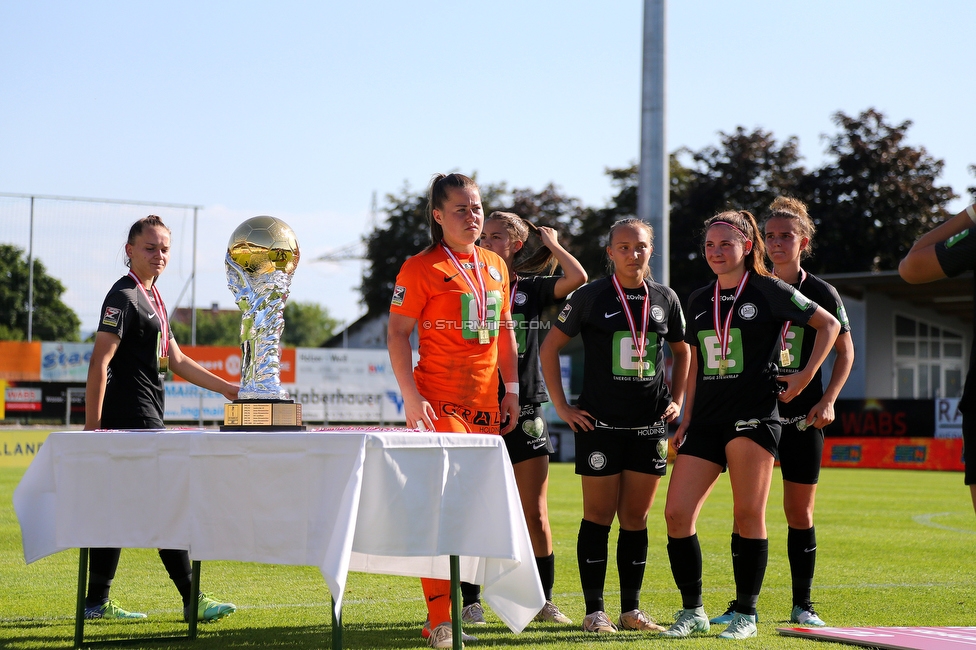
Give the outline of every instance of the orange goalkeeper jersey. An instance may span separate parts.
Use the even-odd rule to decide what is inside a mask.
[[[509,283],[507,267],[502,259],[493,252],[479,248],[477,252],[487,295],[488,344],[479,343],[477,306],[472,288],[448,257],[442,246],[412,256],[402,266],[396,280],[390,311],[418,320],[420,361],[414,370],[414,378],[420,394],[427,400],[448,401],[472,407],[498,409],[497,340],[500,319],[510,320]],[[471,283],[478,286],[474,271],[473,256],[453,252]]]

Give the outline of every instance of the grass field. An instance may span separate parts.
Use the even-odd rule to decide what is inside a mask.
[[[976,624],[976,519],[960,473],[851,469],[827,469],[821,477],[816,518],[819,550],[814,596],[817,611],[832,626],[963,626]],[[202,573],[202,589],[238,605],[238,613],[217,623],[201,625],[197,641],[145,641],[126,648],[322,648],[330,646],[330,595],[316,568],[206,561]],[[0,484],[0,647],[15,649],[72,647],[78,554],[70,550],[25,566],[11,496],[24,470],[1,469]],[[417,579],[351,573],[344,608],[344,648],[425,648],[418,631],[426,613]],[[112,593],[124,607],[149,613],[148,621],[123,623],[96,622],[86,625],[86,640],[93,641],[128,636],[184,634],[179,598],[154,550],[125,549]],[[667,640],[636,632],[596,638],[582,633],[578,626],[531,624],[520,636],[512,633],[488,611],[489,626],[472,631],[480,638],[472,647],[542,648],[557,650],[585,647],[616,648],[711,648],[721,644],[713,635],[693,639]],[[827,648],[820,642],[781,637],[774,629],[786,625],[791,606],[789,572],[785,551],[786,527],[781,508],[782,492],[777,471],[768,511],[770,560],[759,608],[759,638],[737,642],[743,648]],[[575,542],[581,510],[579,481],[569,464],[556,464],[551,471],[550,510],[557,562],[556,603],[577,622],[584,614],[575,558]],[[734,594],[728,546],[732,499],[724,476],[702,512],[698,525],[705,563],[705,607],[710,616],[721,613]],[[681,603],[668,566],[663,510],[666,478],[649,518],[650,545],[641,606],[661,622],[670,622]],[[619,611],[615,570],[610,568],[607,585],[607,611],[614,620]],[[112,495],[92,495],[93,504],[111,508]],[[611,537],[611,559],[615,542],[615,530]]]

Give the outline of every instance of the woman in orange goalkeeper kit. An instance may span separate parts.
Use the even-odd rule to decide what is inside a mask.
[[[460,174],[435,174],[428,189],[428,221],[432,244],[404,263],[396,280],[390,311],[388,345],[391,363],[404,399],[404,410],[408,426],[447,433],[506,433],[516,426],[519,415],[519,385],[516,341],[511,323],[508,269],[499,255],[477,247],[484,223],[480,192],[474,180]],[[428,609],[430,647],[452,648],[450,581],[424,578],[422,582]],[[415,327],[419,333],[419,362],[413,369],[410,336]],[[499,405],[499,372],[506,392]]]

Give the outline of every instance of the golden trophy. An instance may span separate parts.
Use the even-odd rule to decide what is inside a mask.
[[[223,431],[303,431],[301,404],[290,400],[280,384],[280,340],[284,325],[283,313],[291,281],[300,258],[299,246],[293,230],[280,219],[268,216],[257,216],[243,222],[231,236],[225,258],[228,285],[242,314],[241,337],[241,386],[238,399],[225,405]]]

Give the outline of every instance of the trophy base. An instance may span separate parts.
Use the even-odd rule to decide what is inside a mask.
[[[302,424],[302,405],[291,400],[267,399],[253,399],[249,400],[237,400],[224,406],[224,424],[219,427],[220,431],[268,432],[273,431],[305,431],[307,427]]]

